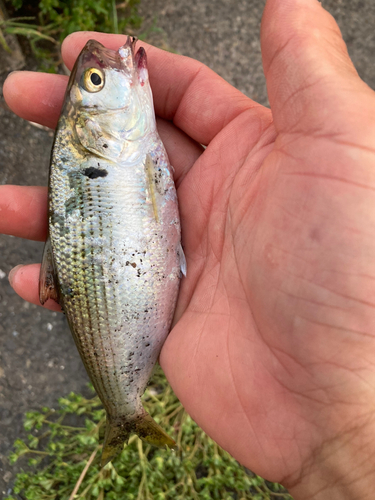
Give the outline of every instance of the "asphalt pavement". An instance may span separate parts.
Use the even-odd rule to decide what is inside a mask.
[[[85,392],[88,380],[77,353],[63,315],[51,312],[25,302],[14,293],[7,280],[7,275],[11,268],[20,263],[40,262],[43,244],[0,235],[0,498],[11,492],[14,475],[19,466],[9,466],[7,458],[16,437],[25,436],[22,425],[23,415],[27,410],[56,405],[57,399],[71,391]],[[139,10],[144,19],[143,31],[148,39],[166,48],[202,61],[245,94],[263,104],[268,105],[265,81],[262,69],[259,36],[260,23],[264,2],[257,0],[189,0],[154,0],[150,2],[143,0]],[[0,58],[0,184],[47,185],[49,157],[53,133],[39,129],[13,115],[7,108],[1,94],[2,84],[7,72],[5,58]],[[322,3],[334,16],[339,23],[350,54],[362,79],[375,90],[375,3],[371,0],[327,0]],[[34,63],[26,58],[26,68],[32,68]]]

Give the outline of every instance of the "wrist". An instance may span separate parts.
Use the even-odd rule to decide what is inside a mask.
[[[373,423],[362,428],[357,425],[343,436],[324,444],[314,456],[310,462],[303,469],[299,479],[290,485],[286,485],[294,500],[373,500],[375,496],[375,427]]]

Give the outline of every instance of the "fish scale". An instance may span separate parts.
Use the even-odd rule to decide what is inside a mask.
[[[172,172],[164,147],[157,133],[151,91],[148,81],[145,52],[142,48],[134,55],[134,40],[128,36],[127,43],[116,52],[106,49],[98,42],[89,41],[78,58],[70,79],[62,112],[56,132],[51,164],[49,190],[49,234],[44,253],[40,279],[40,297],[43,304],[49,297],[59,301],[63,308],[77,347],[87,371],[107,413],[107,424],[102,456],[102,465],[113,459],[121,450],[130,433],[134,432],[151,444],[173,446],[174,442],[143,409],[140,398],[144,391],[169,330],[177,298],[181,271],[186,272],[181,242],[177,199]]]

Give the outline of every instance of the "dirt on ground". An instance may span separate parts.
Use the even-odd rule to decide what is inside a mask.
[[[22,422],[25,411],[46,406],[55,406],[58,398],[72,391],[86,392],[87,376],[81,363],[63,315],[51,312],[25,302],[16,295],[8,283],[7,275],[14,265],[40,262],[44,244],[0,235],[0,499],[11,493],[14,478],[19,466],[10,466],[7,458],[16,437],[25,437]],[[259,31],[264,2],[257,0],[217,0],[213,2],[205,0],[154,0],[150,2],[142,0],[139,13],[145,18],[141,30],[147,38],[165,48],[202,61],[248,96],[268,106],[264,75],[262,70]],[[1,94],[2,84],[10,67],[0,53],[0,184],[47,185],[49,158],[53,137],[53,132],[39,129],[13,115],[7,108]],[[350,54],[361,77],[375,90],[375,3],[363,0],[327,0],[322,2],[338,21]],[[34,61],[26,57],[26,69],[35,69]]]

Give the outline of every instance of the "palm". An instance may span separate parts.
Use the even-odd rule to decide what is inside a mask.
[[[353,392],[359,369],[365,375],[370,356],[363,357],[372,342],[369,318],[361,301],[366,299],[363,289],[375,291],[368,278],[355,276],[370,263],[374,248],[360,232],[363,224],[362,212],[367,203],[370,214],[373,194],[357,185],[355,177],[337,173],[337,166],[345,161],[347,173],[356,167],[347,160],[362,148],[354,144],[343,148],[335,138],[317,138],[301,134],[277,135],[272,124],[267,127],[267,112],[259,110],[265,124],[257,136],[244,136],[240,131],[251,130],[255,114],[251,112],[230,124],[232,137],[223,129],[192,168],[179,189],[184,240],[188,261],[188,277],[182,286],[178,311],[179,320],[167,341],[161,360],[167,374],[188,410],[213,438],[240,460],[264,475],[278,481],[290,480],[300,472],[301,464],[327,440],[335,439],[353,418],[358,418],[358,392]],[[340,385],[335,385],[341,367],[347,367]],[[359,176],[373,167],[370,161],[362,166]],[[341,353],[344,342],[351,344],[352,351]],[[340,407],[353,410],[341,418]],[[331,407],[337,405],[337,415],[332,416]],[[357,263],[361,251],[367,259]],[[358,324],[358,313],[363,314],[363,321]]]

